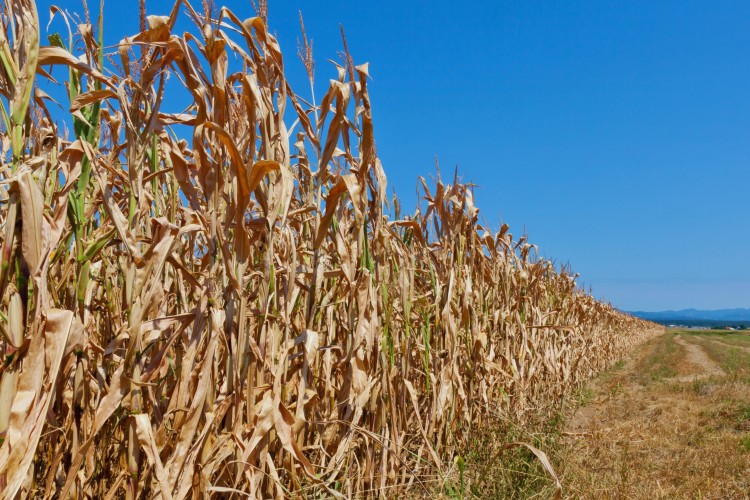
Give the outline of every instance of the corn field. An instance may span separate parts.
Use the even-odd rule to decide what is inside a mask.
[[[295,93],[284,76],[287,61],[266,26],[263,1],[249,20],[205,2],[198,10],[183,0],[163,16],[147,16],[141,3],[142,30],[111,48],[103,45],[103,19],[80,19],[53,7],[54,26],[63,26],[63,35],[45,33],[34,0],[5,0],[0,33],[1,154],[0,181],[0,325],[4,355],[0,375],[0,488],[2,498],[173,498],[326,496],[391,496],[399,489],[432,490],[445,476],[473,430],[507,417],[520,422],[546,413],[567,394],[661,329],[623,314],[580,290],[570,272],[540,257],[525,237],[513,239],[506,224],[497,232],[481,225],[470,187],[458,180],[420,181],[421,205],[407,216],[387,193],[387,178],[376,151],[367,64],[355,65],[346,47],[321,100]],[[187,100],[179,110],[162,109],[165,94],[178,87]],[[313,85],[312,48],[305,35],[300,53]],[[180,35],[174,27],[183,16],[196,27]],[[46,91],[64,87],[67,101],[56,103]]]

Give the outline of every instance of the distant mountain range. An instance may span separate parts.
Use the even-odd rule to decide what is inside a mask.
[[[720,322],[724,321],[729,323],[736,322],[750,322],[750,309],[744,308],[736,308],[734,309],[708,310],[687,309],[653,312],[635,311],[627,312],[630,314],[647,320],[660,322],[671,321],[675,322],[684,321],[696,322],[697,321]]]

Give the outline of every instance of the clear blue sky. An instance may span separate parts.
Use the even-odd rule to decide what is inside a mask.
[[[750,307],[750,2],[744,1],[543,1],[383,2],[270,0],[269,28],[277,32],[295,88],[304,95],[307,84],[301,63],[295,58],[299,9],[303,12],[309,36],[314,40],[318,94],[336,73],[326,59],[336,59],[341,46],[338,25],[342,22],[356,63],[369,61],[377,147],[390,181],[409,208],[413,206],[416,177],[433,175],[435,155],[446,173],[458,165],[462,178],[478,183],[477,202],[486,220],[495,227],[507,221],[516,235],[526,230],[544,256],[569,263],[596,295],[626,310],[642,309]],[[108,1],[105,6],[108,44],[137,29],[137,1]],[[242,18],[253,15],[249,1],[227,0],[227,5]],[[173,2],[149,0],[149,13],[166,14]],[[42,25],[48,20],[45,0],[39,3]],[[60,4],[79,11],[78,1]]]

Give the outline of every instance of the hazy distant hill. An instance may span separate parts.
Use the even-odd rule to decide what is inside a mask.
[[[750,321],[750,309],[744,308],[738,308],[734,309],[708,310],[687,309],[675,311],[674,310],[654,312],[634,311],[628,313],[647,320],[662,322],[667,321],[679,321],[688,320],[692,322],[699,321],[722,322],[720,321],[733,322]]]

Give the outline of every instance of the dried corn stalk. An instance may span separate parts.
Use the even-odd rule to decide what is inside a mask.
[[[425,209],[402,219],[395,201],[395,220],[389,220],[385,174],[375,151],[367,65],[338,67],[319,106],[295,95],[285,77],[283,56],[260,16],[242,21],[229,10],[196,12],[187,1],[178,2],[168,16],[143,19],[144,30],[121,42],[116,53],[104,56],[102,25],[78,24],[68,40],[52,35],[49,46],[41,46],[36,8],[32,0],[6,1],[0,40],[0,86],[2,119],[0,324],[5,355],[0,382],[0,484],[3,496],[110,498],[114,496],[178,498],[247,493],[254,497],[315,494],[363,497],[441,477],[444,465],[474,429],[500,416],[521,420],[542,415],[566,394],[659,329],[620,313],[579,290],[572,275],[539,258],[525,239],[515,240],[505,225],[497,234],[480,225],[470,188],[456,180],[423,187]],[[55,123],[46,106],[50,71],[67,80],[69,117]],[[178,86],[189,99],[181,112],[161,109],[165,93]],[[193,33],[173,33],[176,17],[185,13],[198,25]],[[312,79],[311,48],[305,38],[305,58]]]

